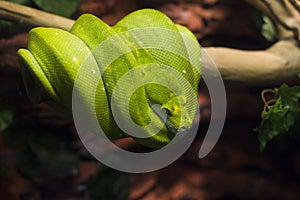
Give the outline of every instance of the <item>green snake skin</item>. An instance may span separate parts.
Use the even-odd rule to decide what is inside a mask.
[[[201,76],[200,69],[201,50],[198,41],[190,31],[184,27],[173,23],[168,17],[158,11],[150,9],[141,9],[126,16],[115,25],[111,27],[93,15],[85,14],[79,17],[69,32],[55,28],[47,28],[39,27],[31,30],[28,39],[28,49],[19,49],[18,54],[24,81],[29,97],[36,101],[46,100],[49,104],[66,113],[72,113],[72,96],[75,80],[78,81],[75,88],[85,103],[87,111],[92,108],[88,105],[93,102],[96,109],[89,112],[96,112],[98,122],[108,138],[112,140],[131,136],[118,126],[110,105],[114,104],[121,118],[126,123],[129,118],[137,125],[144,128],[149,137],[137,137],[138,132],[132,137],[140,144],[153,148],[159,148],[169,143],[175,135],[188,130],[192,125],[197,109],[197,104],[198,84]],[[94,95],[89,92],[90,88],[95,87],[92,82],[96,74],[100,78]],[[140,81],[148,83],[139,87],[128,97],[128,92]],[[122,77],[132,71],[130,78],[118,84]],[[95,61],[87,65],[87,58]],[[129,115],[126,115],[126,105],[129,110]],[[147,126],[151,122],[154,126]],[[77,76],[80,70],[81,76]],[[158,131],[152,127],[158,127]],[[172,90],[167,86],[172,86]]]

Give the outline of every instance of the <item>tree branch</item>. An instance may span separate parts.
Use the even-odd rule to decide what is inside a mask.
[[[279,31],[278,38],[278,42],[268,49],[259,51],[247,51],[227,48],[211,47],[206,47],[205,49],[219,69],[224,80],[228,81],[239,82],[252,85],[258,85],[262,86],[281,82],[291,77],[295,77],[300,71],[300,49],[298,45],[300,40],[299,31],[300,33],[300,20],[299,3],[294,0],[279,0],[275,1],[265,0],[245,0],[245,1],[261,10],[273,19],[277,26]],[[0,18],[11,20],[23,23],[27,23],[36,26],[54,27],[69,30],[74,22],[73,20],[23,6],[0,0]]]
[[[32,8],[9,2],[3,1],[5,0],[0,0],[0,18],[21,23],[25,23],[30,25],[35,26],[54,27],[66,30],[70,30],[74,22],[73,20],[63,17],[45,12]]]
[[[207,52],[215,62],[219,69],[223,79],[236,82],[241,82],[252,85],[254,84],[263,86],[282,82],[287,79],[294,77],[300,72],[300,35],[299,37],[300,28],[299,1],[291,0],[244,0],[263,12],[273,19],[278,29],[278,42],[268,49],[259,51],[246,51],[227,48],[214,48],[210,47],[206,48]]]
[[[246,51],[227,48],[216,48],[210,47],[204,48],[207,52],[215,62],[224,80],[234,82],[240,82],[251,85],[258,85],[262,86],[280,83],[287,79],[297,75],[300,71],[300,50],[296,44],[289,41],[279,41],[274,45],[270,48],[264,51]]]

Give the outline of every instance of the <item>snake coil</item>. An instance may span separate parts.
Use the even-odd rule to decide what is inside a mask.
[[[72,98],[75,92],[83,104],[85,113],[95,114],[99,124],[106,135],[110,139],[116,139],[131,136],[139,143],[152,148],[159,148],[169,143],[176,134],[186,133],[192,125],[197,108],[197,96],[201,65],[200,60],[201,52],[199,43],[190,31],[184,27],[173,23],[168,17],[158,11],[150,9],[143,9],[129,14],[112,27],[108,25],[93,15],[85,14],[79,17],[69,32],[54,28],[44,28],[40,27],[31,29],[28,40],[28,49],[20,49],[18,53],[24,81],[29,97],[34,100],[39,101],[46,97],[50,97],[49,104],[67,112],[72,112]]]

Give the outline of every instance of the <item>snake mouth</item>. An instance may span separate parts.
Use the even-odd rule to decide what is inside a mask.
[[[175,128],[175,127],[169,120],[170,111],[169,111],[164,108],[162,108],[162,105],[158,104],[150,104],[151,106],[152,111],[156,114],[165,125],[168,130],[175,135],[178,135],[186,133],[189,129],[185,126],[182,126],[178,128]]]
[[[174,128],[170,125],[169,126],[167,122],[166,125],[169,131],[176,135],[179,135],[184,134],[188,132],[188,128],[186,126],[182,126],[179,128],[178,129]]]

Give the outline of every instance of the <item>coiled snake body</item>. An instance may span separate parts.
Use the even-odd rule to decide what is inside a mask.
[[[111,27],[93,15],[85,14],[78,18],[70,31],[66,31],[54,28],[35,28],[30,31],[28,42],[28,50],[22,49],[18,50],[20,64],[22,68],[23,76],[28,93],[33,99],[36,94],[36,90],[41,91],[51,98],[50,104],[65,111],[72,111],[72,95],[75,89],[90,112],[95,112],[99,124],[109,139],[128,137],[128,133],[119,124],[115,118],[113,112],[115,110],[124,124],[130,126],[130,120],[143,129],[148,137],[138,137],[139,131],[135,133],[133,137],[137,142],[152,148],[159,148],[169,143],[175,134],[184,133],[191,127],[197,108],[197,101],[198,85],[200,77],[200,47],[197,40],[190,31],[182,26],[174,24],[170,19],[160,12],[150,9],[143,9],[130,14],[118,22],[115,26]],[[95,95],[90,92],[92,87],[96,88]],[[99,81],[95,87],[95,80]],[[33,78],[35,87],[31,82]],[[94,103],[94,107],[88,106]],[[113,104],[115,109],[111,109]],[[134,129],[129,129],[134,133]]]

